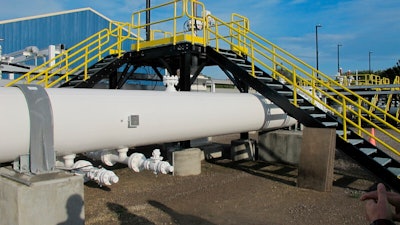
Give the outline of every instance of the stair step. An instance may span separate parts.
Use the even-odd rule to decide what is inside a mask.
[[[278,91],[279,94],[285,96],[292,96],[293,94],[293,92],[291,91]]]
[[[271,82],[274,80],[270,77],[257,77],[258,80],[265,82]]]
[[[273,89],[280,89],[284,87],[282,86],[284,85],[280,84],[267,83],[267,86]]]
[[[99,67],[103,68],[101,67],[105,67],[104,66],[109,64],[109,62],[101,62],[97,63],[93,66],[99,68]]]
[[[322,122],[323,125],[327,127],[337,127],[338,126],[338,122]]]
[[[375,148],[360,148],[360,152],[361,150],[364,154],[369,155],[376,153],[377,153],[377,149]]]
[[[238,66],[246,68],[251,68],[252,66],[248,64],[237,63]]]
[[[349,139],[347,140],[350,144],[355,145],[360,144],[364,142],[364,140],[362,139]]]
[[[342,136],[344,135],[344,131],[342,130],[336,130],[336,134]],[[345,133],[349,134],[352,132],[348,131]]]
[[[96,67],[94,68],[90,68],[89,67],[88,72],[92,72],[90,73],[96,72],[102,69],[104,67]]]
[[[232,58],[228,57],[228,59],[237,63],[243,63],[246,61],[244,59],[238,58]]]
[[[374,157],[373,159],[381,165],[384,166],[391,162],[391,159],[390,158]]]
[[[108,58],[104,58],[103,61],[108,61],[108,62],[112,61],[118,57],[106,57]]]
[[[232,57],[235,58],[236,58],[237,55],[234,53],[222,51],[220,51],[220,54],[227,56],[230,56],[228,58]]]
[[[297,99],[297,103],[304,103],[304,99]],[[294,99],[289,99],[289,101],[293,103],[294,101]]]
[[[397,176],[398,179],[400,179],[399,176],[400,178],[400,168],[392,167],[388,167],[388,170],[393,174],[396,176]]]
[[[315,106],[309,105],[311,106],[305,105],[307,106],[300,106],[299,108],[303,110],[314,110],[315,108]]]
[[[261,71],[256,71],[258,70],[254,71],[254,73],[256,76],[259,75],[263,75],[263,72]],[[247,69],[246,72],[249,72],[247,73],[252,74],[253,71],[250,69],[251,70]]]
[[[310,114],[312,117],[317,118],[326,118],[326,114]]]

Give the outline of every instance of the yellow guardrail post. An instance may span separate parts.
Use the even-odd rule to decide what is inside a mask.
[[[251,61],[251,74],[254,78],[256,76],[255,73],[255,63],[254,65],[255,60],[252,60]],[[251,44],[251,58],[253,59],[254,57],[254,46],[252,42]]]
[[[343,136],[344,140],[348,141],[347,140],[347,106],[345,98],[342,98],[342,112],[343,128]]]
[[[173,41],[173,45],[176,45],[177,41],[176,32],[177,34],[177,26],[175,18],[173,21],[173,36],[172,34]],[[177,1],[175,1],[174,4],[174,18],[178,17],[177,16]],[[184,8],[186,4],[184,0],[182,3]]]
[[[293,81],[292,80],[293,84],[293,102],[294,100],[293,104],[298,107],[297,96],[297,92],[298,86],[296,80],[296,71],[293,67],[292,77]]]
[[[88,78],[88,47],[85,47],[84,60],[85,64],[84,62],[84,80],[87,80]]]
[[[358,107],[357,112],[357,116],[358,120],[356,121],[359,123],[357,123],[359,127],[358,128],[357,130],[359,131],[357,132],[360,137],[362,135],[362,131],[361,131],[360,127],[362,127],[362,118],[361,120],[362,116],[361,107]],[[360,98],[358,98],[358,106],[361,106],[362,104],[362,99]]]
[[[277,74],[276,73],[277,65],[276,58],[275,53],[276,55],[276,50],[273,46],[272,48],[272,58],[273,68],[272,77],[275,78],[276,78]]]
[[[48,82],[49,76],[47,70],[44,77],[45,88],[49,87],[48,86]]]

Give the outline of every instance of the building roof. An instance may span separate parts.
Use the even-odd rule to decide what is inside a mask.
[[[100,13],[93,9],[89,7],[85,8],[83,8],[71,10],[62,11],[58,12],[44,14],[33,16],[24,17],[20,18],[5,20],[0,21],[0,24],[5,24],[10,23],[23,21],[27,20],[38,19],[46,17],[56,16],[60,15],[73,13],[85,11],[90,11],[96,14],[106,20],[111,21],[113,21],[112,20]]]

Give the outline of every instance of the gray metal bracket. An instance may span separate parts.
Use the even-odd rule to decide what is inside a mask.
[[[49,97],[43,87],[38,85],[28,85],[18,84],[14,86],[19,88],[25,96],[28,107],[30,120],[30,137],[29,160],[27,160],[24,155],[20,157],[20,162],[26,162],[19,165],[21,172],[26,172],[27,162],[29,165],[29,172],[36,174],[41,174],[55,172],[55,164],[56,158],[54,148],[54,139],[53,118],[51,104]]]

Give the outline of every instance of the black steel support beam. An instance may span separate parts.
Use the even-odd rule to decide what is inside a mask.
[[[131,64],[127,64],[118,81],[117,86],[116,88],[119,89],[123,88],[122,87],[126,82],[129,78],[134,72],[137,68],[138,67],[134,66],[133,67],[132,71],[130,72],[129,73],[129,69],[132,68],[132,65]]]
[[[162,82],[163,80],[163,76],[157,68],[158,67],[152,66],[152,68],[156,74],[160,79]]]
[[[179,78],[178,89],[181,91],[190,91],[191,89],[190,77],[191,67],[191,54],[188,52],[185,53],[181,55],[180,66],[180,71]]]

